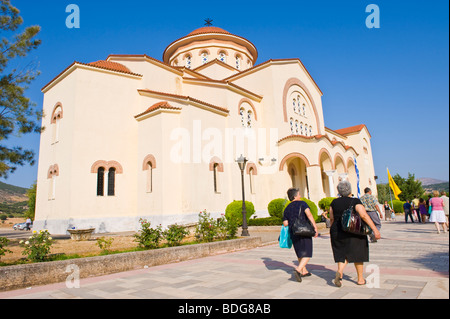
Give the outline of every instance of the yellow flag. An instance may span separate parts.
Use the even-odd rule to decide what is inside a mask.
[[[396,199],[399,200],[399,199],[398,195],[402,193],[402,192],[396,184],[390,174],[388,168],[387,171],[389,181],[389,185],[393,192]]]

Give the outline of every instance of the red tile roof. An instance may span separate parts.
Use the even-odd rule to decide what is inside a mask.
[[[206,33],[222,33],[231,34],[231,33],[221,28],[212,26],[205,26],[207,27],[202,27],[193,31],[187,35],[192,35]]]
[[[132,73],[129,68],[120,63],[103,60],[98,61],[89,63],[89,65],[111,70],[116,71],[127,73]]]
[[[161,101],[163,102],[159,102],[153,105],[144,112],[135,116],[136,118],[149,113],[156,110],[161,109],[177,110],[181,110],[181,107],[175,107],[171,105],[166,101]]]
[[[341,129],[335,130],[334,131],[342,135],[345,135],[358,132],[362,130],[365,127],[369,133],[369,137],[370,135],[370,133],[367,128],[366,125],[362,124],[360,125],[358,125]]]

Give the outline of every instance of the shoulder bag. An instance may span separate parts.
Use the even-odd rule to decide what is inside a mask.
[[[313,226],[309,220],[309,219],[304,217],[303,218],[304,214],[302,214],[302,206],[303,208],[302,204],[300,207],[299,214],[293,225],[292,231],[295,236],[308,237],[314,237],[316,233]]]
[[[342,225],[342,229],[346,232],[358,235],[369,235],[372,233],[372,229],[364,222],[360,216],[356,211],[353,205],[353,199],[349,208],[343,212],[341,220]]]

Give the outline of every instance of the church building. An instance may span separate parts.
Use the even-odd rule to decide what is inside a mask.
[[[337,195],[336,186],[340,179],[349,179],[355,196],[367,186],[377,192],[369,130],[364,124],[334,130],[325,126],[321,90],[300,59],[273,59],[257,64],[258,50],[249,40],[214,26],[204,26],[170,43],[159,60],[145,54],[131,55],[110,55],[105,59],[90,63],[73,62],[43,88],[43,125],[47,129],[41,134],[37,189],[35,229],[47,229],[53,234],[67,234],[67,228],[95,228],[97,233],[140,230],[139,218],[146,218],[154,225],[186,224],[198,221],[198,213],[205,209],[217,218],[233,200],[242,200],[241,170],[235,160],[242,155],[248,159],[244,172],[245,199],[253,203],[258,217],[268,217],[267,206],[272,199],[285,198],[288,187],[298,187],[302,195],[316,203],[322,198]]]

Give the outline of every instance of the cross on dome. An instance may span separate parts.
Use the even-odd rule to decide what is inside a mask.
[[[213,20],[209,18],[208,18],[203,21],[207,22],[205,24],[205,26],[212,26],[212,24]]]

